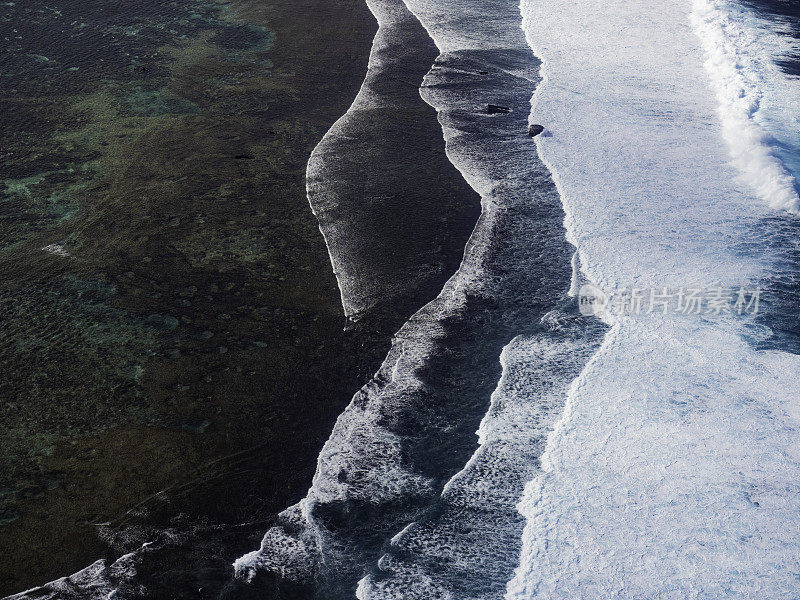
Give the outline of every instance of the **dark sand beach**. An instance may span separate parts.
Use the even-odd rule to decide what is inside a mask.
[[[112,9],[102,3],[63,2],[56,10],[5,6],[4,29],[23,18],[31,25],[4,59],[2,109],[9,117],[0,133],[5,190],[0,211],[0,363],[0,436],[0,595],[21,591],[153,542],[153,552],[139,564],[146,597],[198,597],[212,594],[224,581],[234,557],[255,547],[276,512],[302,497],[314,472],[316,457],[338,413],[379,365],[392,335],[415,305],[428,301],[458,263],[476,208],[474,195],[443,156],[430,170],[429,195],[447,205],[455,225],[443,224],[443,246],[437,252],[448,268],[435,273],[397,311],[387,307],[347,328],[326,249],[305,194],[305,167],[311,150],[352,101],[364,77],[375,21],[361,0],[235,1],[229,3],[185,2],[155,7],[141,0]],[[434,110],[424,107],[416,143],[444,149]]]

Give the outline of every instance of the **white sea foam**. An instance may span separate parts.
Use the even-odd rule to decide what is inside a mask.
[[[362,389],[340,417],[319,458],[317,472],[306,499],[282,515],[280,525],[269,532],[260,550],[236,562],[237,576],[246,581],[264,571],[307,582],[317,575],[302,575],[310,560],[319,562],[328,577],[347,576],[371,568],[388,566],[393,556],[366,555],[374,564],[367,564],[359,546],[372,533],[390,528],[382,543],[393,537],[393,547],[415,548],[416,559],[392,563],[392,574],[362,582],[358,594],[363,597],[438,597],[464,586],[462,566],[483,586],[490,585],[493,598],[502,595],[505,583],[517,553],[522,521],[514,507],[525,480],[536,471],[544,435],[557,414],[570,376],[562,376],[586,353],[574,342],[521,338],[505,350],[506,371],[511,373],[494,397],[491,412],[480,429],[481,448],[438,497],[438,484],[414,471],[421,468],[407,457],[419,443],[448,442],[461,425],[452,415],[474,420],[469,411],[490,401],[463,383],[475,375],[469,372],[441,382],[426,372],[439,356],[479,373],[486,369],[479,345],[500,346],[516,334],[536,328],[543,306],[553,307],[568,290],[570,253],[560,226],[560,203],[527,135],[527,113],[538,66],[519,28],[519,8],[503,0],[479,3],[450,0],[443,2],[408,1],[408,6],[443,51],[422,85],[422,97],[438,111],[451,161],[482,196],[482,215],[467,246],[462,264],[438,297],[413,316],[396,335],[390,352],[374,381]],[[395,423],[412,409],[419,419],[403,438]],[[403,24],[382,20],[381,11],[396,0],[370,3],[382,28]],[[507,116],[486,115],[486,103],[499,103],[512,109]],[[417,521],[434,503],[443,509],[441,519]],[[493,536],[498,553],[486,558],[483,536]],[[344,526],[328,527],[325,521],[331,511]],[[460,346],[459,336],[484,340]],[[467,433],[459,443],[468,447],[476,440]],[[446,452],[429,460],[448,460]],[[531,386],[529,394],[520,388],[525,381]],[[454,557],[448,567],[438,560]],[[489,325],[502,334],[484,330]]]
[[[68,577],[63,577],[36,588],[9,596],[4,600],[22,600],[34,598],[38,600],[111,600],[130,597],[141,597],[146,594],[145,587],[135,582],[136,572],[135,552],[122,556],[110,564],[103,559],[97,561]],[[147,549],[145,544],[141,550]]]
[[[764,73],[766,80],[762,92],[762,97],[755,118],[777,143],[775,152],[796,181],[800,178],[800,76],[787,76],[783,70],[774,68],[777,62],[800,56],[800,40],[790,34],[787,24],[758,18],[751,13],[739,13],[741,22],[747,27],[760,46],[760,52],[772,59],[772,63],[768,63]]]
[[[774,208],[796,212],[800,206],[795,179],[776,153],[775,139],[759,122],[758,113],[767,91],[774,87],[776,82],[789,81],[774,62],[769,44],[760,40],[763,30],[755,25],[755,18],[739,9],[729,0],[692,0],[691,23],[703,46],[707,58],[705,64],[719,103],[719,114],[723,127],[723,133],[736,165],[749,185]],[[797,109],[797,98],[784,93],[782,102],[793,101]],[[784,106],[788,113],[791,107]]]
[[[551,135],[536,137],[536,143],[557,184],[567,213],[566,226],[589,279],[607,292],[621,285],[673,286],[753,279],[762,267],[750,261],[725,261],[741,238],[735,231],[738,219],[765,211],[753,202],[751,190],[741,182],[730,161],[717,116],[717,103],[708,88],[702,49],[688,22],[688,6],[680,0],[657,4],[565,0],[552,3],[523,2],[526,32],[536,55],[544,59],[544,80],[535,93],[532,120],[546,125]]]
[[[779,353],[755,352],[739,338],[722,328],[672,320],[647,324],[619,322],[609,334],[603,347],[573,387],[563,421],[549,439],[543,467],[548,474],[530,483],[520,510],[528,518],[520,567],[509,588],[509,598],[753,598],[788,599],[798,597],[800,548],[795,533],[800,475],[800,406],[796,400],[800,391],[796,376],[800,358]]]
[[[520,564],[506,594],[508,599],[551,598],[704,598],[797,598],[800,593],[800,543],[792,530],[800,514],[797,498],[800,473],[798,356],[755,350],[744,341],[747,329],[741,319],[679,314],[627,316],[611,313],[604,316],[613,326],[602,347],[572,386],[565,412],[549,439],[542,462],[543,474],[529,483],[519,509],[527,519]],[[709,40],[697,36],[698,3],[681,0],[655,2],[611,0],[523,0],[524,27],[533,50],[544,62],[545,80],[536,91],[531,120],[545,124],[553,136],[536,138],[540,154],[553,172],[567,215],[566,223],[587,279],[607,293],[628,286],[734,285],[757,281],[772,269],[769,256],[746,251],[748,226],[769,214],[769,205],[794,209],[784,175],[743,170],[740,156],[731,164],[731,120],[758,117],[730,100],[728,86],[719,100],[710,88],[707,55]],[[758,85],[740,46],[728,39],[714,38],[725,47],[718,59],[739,61],[740,71],[723,76],[713,84]],[[777,170],[766,135],[750,133],[746,122],[736,151]],[[712,20],[710,33],[717,36],[726,26]]]
[[[393,538],[390,550],[379,562],[383,577],[367,576],[360,583],[356,596],[362,600],[376,600],[448,598],[502,598],[505,573],[509,573],[516,561],[522,524],[514,508],[525,481],[539,474],[539,459],[548,433],[563,409],[566,387],[585,362],[592,349],[586,338],[566,336],[554,340],[551,331],[544,335],[516,337],[502,352],[503,375],[491,399],[491,405],[478,430],[479,448],[460,472],[455,475],[443,489],[436,518],[412,523]]]
[[[71,256],[67,250],[62,245],[56,244],[49,244],[40,249],[49,253],[62,257],[69,257]]]

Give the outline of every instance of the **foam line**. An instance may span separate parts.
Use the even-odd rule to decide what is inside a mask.
[[[738,21],[734,16],[730,0],[693,0],[690,19],[695,32],[702,42],[706,57],[705,66],[719,105],[718,113],[723,127],[723,135],[730,148],[734,163],[757,194],[773,208],[797,212],[800,206],[795,179],[774,152],[775,139],[755,120],[764,96],[764,88],[769,85],[768,73],[780,71],[766,50],[756,39],[758,32],[747,27],[740,12]]]
[[[486,415],[493,386],[499,376],[497,358],[510,339],[540,330],[542,317],[562,301],[570,286],[572,253],[563,237],[561,205],[527,132],[529,100],[537,78],[538,64],[520,33],[517,6],[501,0],[479,3],[451,0],[445,3],[409,2],[409,18],[421,21],[442,52],[423,82],[421,96],[437,110],[444,133],[447,155],[471,186],[482,195],[482,213],[465,250],[463,262],[436,299],[417,312],[396,334],[390,353],[376,377],[358,393],[342,415],[320,455],[316,476],[305,500],[282,515],[278,526],[269,532],[259,550],[236,562],[237,577],[257,583],[259,579],[310,585],[327,597],[351,597],[364,571],[379,571],[389,558],[381,556],[389,540],[402,544],[419,520],[440,504],[446,483],[468,462],[476,447],[475,429]],[[519,489],[508,486],[496,519],[483,521],[499,535],[519,540],[521,521],[512,508],[525,476],[512,476]],[[411,563],[402,572],[417,575],[393,580],[410,594],[425,595],[427,575]],[[497,465],[514,462],[513,453],[503,459],[502,443],[482,453]],[[382,10],[400,11],[397,0],[371,3],[380,23]],[[458,496],[480,495],[487,487],[465,474],[471,484]],[[549,412],[536,402],[559,394],[555,391],[531,398],[527,410]],[[477,550],[473,539],[454,551],[465,557]],[[488,103],[509,107],[500,115],[486,113]],[[433,540],[448,530],[444,521],[432,531]],[[484,581],[499,592],[505,577]],[[525,469],[535,469],[534,459],[517,461]],[[560,353],[540,347],[539,354],[549,358]],[[455,580],[447,576],[436,584],[446,587]],[[533,358],[520,372],[537,369]],[[503,474],[498,472],[496,490],[501,490]],[[508,555],[498,568],[511,568]],[[449,485],[444,495],[452,495],[455,485]],[[546,346],[547,338],[537,338],[537,343]],[[476,573],[487,567],[476,563]]]
[[[518,508],[527,519],[519,565],[507,589],[507,599],[638,598],[796,598],[800,590],[797,567],[800,545],[788,528],[800,515],[795,501],[800,464],[797,355],[759,351],[746,342],[750,324],[739,316],[628,314],[612,309],[602,316],[612,326],[601,348],[571,386],[564,414],[548,438],[540,476],[530,481]],[[747,237],[754,223],[768,222],[775,197],[762,195],[779,188],[753,185],[731,161],[726,126],[720,122],[720,102],[708,84],[705,49],[689,19],[694,5],[685,1],[562,0],[554,2],[522,1],[526,38],[543,62],[544,79],[533,98],[531,120],[548,126],[553,136],[537,138],[538,151],[552,172],[565,208],[568,237],[577,249],[584,277],[608,294],[627,287],[749,287],[776,270],[769,250]],[[778,208],[793,208],[779,194]]]

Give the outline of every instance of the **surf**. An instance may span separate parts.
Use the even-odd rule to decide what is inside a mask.
[[[695,33],[701,41],[706,57],[705,66],[719,105],[718,112],[723,128],[723,135],[729,147],[735,165],[741,171],[743,179],[752,187],[756,194],[773,208],[796,212],[800,206],[795,178],[777,153],[778,142],[760,122],[762,105],[780,81],[786,80],[765,44],[758,39],[761,32],[755,24],[755,18],[731,3],[719,0],[693,0],[690,20]],[[781,99],[783,105],[792,96],[785,92]]]
[[[759,350],[755,341],[772,335],[768,328],[734,311],[690,313],[643,310],[635,314],[613,306],[598,315],[611,327],[601,347],[570,387],[564,413],[546,442],[541,475],[529,482],[518,508],[527,519],[519,565],[507,588],[507,599],[596,597],[619,598],[791,598],[799,591],[794,570],[800,547],[785,529],[797,517],[795,481],[800,473],[800,450],[794,434],[800,426],[795,378],[798,356],[784,352]],[[747,98],[744,108],[731,101],[730,89],[746,90],[747,80],[734,77],[723,88],[710,69],[723,69],[736,44],[708,63],[709,39],[698,27],[698,2],[538,2],[523,0],[522,9],[527,40],[543,62],[544,79],[533,100],[531,120],[548,124],[553,136],[537,139],[538,151],[553,174],[565,208],[569,239],[576,247],[583,276],[609,297],[622,290],[753,289],[778,270],[774,248],[751,238],[755,227],[777,219],[775,209],[795,210],[788,172],[770,148]],[[737,148],[731,149],[731,122],[743,126]]]
[[[319,458],[317,471],[307,497],[279,517],[278,525],[267,533],[260,549],[235,562],[237,580],[253,585],[302,586],[326,597],[392,598],[400,590],[407,595],[478,593],[497,598],[512,570],[523,526],[513,507],[528,476],[535,473],[542,440],[560,411],[568,381],[578,372],[596,336],[594,327],[575,319],[575,308],[567,296],[572,279],[572,252],[564,237],[561,203],[528,135],[529,98],[538,81],[538,65],[519,28],[519,9],[513,2],[463,3],[389,2],[370,3],[381,25],[398,27],[400,13],[423,25],[441,53],[421,83],[420,94],[438,113],[449,159],[481,197],[482,213],[466,247],[460,267],[435,300],[420,309],[398,332],[383,367],[340,417]],[[482,552],[482,538],[473,535],[452,543],[453,527],[488,527],[497,535],[495,546],[505,558],[469,563]],[[540,415],[542,425],[512,443],[511,438],[531,415]],[[513,389],[522,373],[537,392]],[[503,106],[504,111],[489,112],[488,105]],[[497,520],[486,522],[485,513],[490,510]],[[522,365],[528,347],[533,355]],[[382,19],[383,10],[394,18]]]

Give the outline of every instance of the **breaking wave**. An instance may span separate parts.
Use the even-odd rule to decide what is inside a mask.
[[[736,165],[749,185],[773,208],[797,212],[800,205],[796,180],[776,154],[776,139],[758,122],[758,114],[766,90],[785,77],[765,44],[758,39],[760,31],[754,24],[755,19],[728,1],[720,0],[694,0],[690,19],[695,32],[701,40],[707,58],[705,64],[719,104],[719,113],[723,128],[723,133]]]

